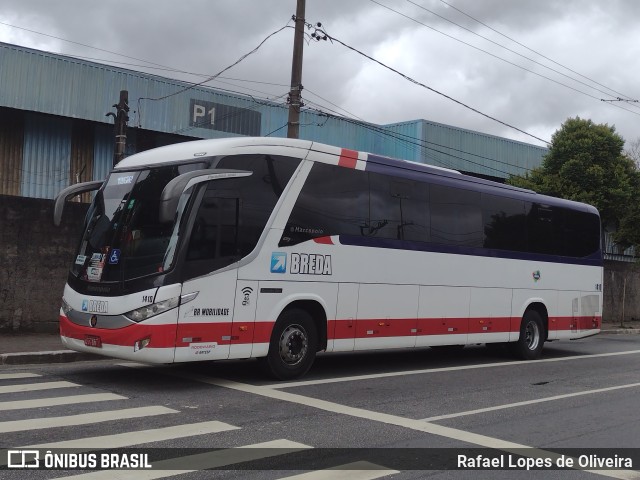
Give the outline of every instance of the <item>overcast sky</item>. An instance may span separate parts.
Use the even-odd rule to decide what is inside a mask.
[[[321,22],[328,34],[424,84],[475,109],[547,141],[567,118],[578,116],[611,125],[629,142],[640,138],[640,103],[600,100],[640,99],[638,75],[640,71],[640,0],[466,0],[432,0],[307,0],[306,20],[311,23]],[[203,77],[142,66],[154,63],[171,69],[213,76],[258,45],[266,36],[288,24],[296,9],[296,0],[105,0],[98,2],[83,0],[2,0],[0,15],[0,41],[97,60],[127,68],[190,81],[201,81]],[[542,143],[404,79],[336,42],[310,42],[304,45],[303,96],[306,105],[380,124],[425,119],[541,145]],[[285,95],[290,85],[293,29],[289,27],[273,36],[256,52],[209,85],[268,99]],[[116,55],[63,40],[75,42],[121,54]]]

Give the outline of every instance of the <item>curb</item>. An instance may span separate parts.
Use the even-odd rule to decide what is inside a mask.
[[[0,365],[14,365],[31,364],[54,363],[64,363],[80,361],[86,361],[106,358],[97,355],[67,350],[61,350],[59,351],[29,352],[17,353],[0,354]]]
[[[640,329],[636,328],[617,328],[619,329],[615,329],[601,330],[600,334],[640,334]]]

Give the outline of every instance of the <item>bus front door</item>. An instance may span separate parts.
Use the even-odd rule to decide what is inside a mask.
[[[187,299],[191,296],[195,297],[180,305],[177,331],[175,362],[228,359],[232,340],[232,323],[237,273],[236,269],[226,271],[212,275],[207,275],[185,281],[182,290],[182,298]]]

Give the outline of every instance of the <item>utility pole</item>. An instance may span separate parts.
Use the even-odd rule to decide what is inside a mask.
[[[114,116],[115,144],[115,148],[113,162],[113,166],[115,166],[124,158],[126,145],[128,114],[129,110],[128,101],[128,91],[122,90],[120,93],[119,103],[112,106],[117,109],[115,114],[111,112],[106,114],[106,116]]]
[[[287,138],[299,138],[299,125],[300,109],[302,105],[301,95],[302,85],[302,74],[303,52],[304,38],[305,16],[305,4],[306,0],[297,0],[293,54],[291,80],[291,89],[289,95],[289,109]]]

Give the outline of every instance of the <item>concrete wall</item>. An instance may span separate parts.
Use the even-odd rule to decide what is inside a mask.
[[[0,331],[19,331],[56,332],[60,303],[69,268],[75,251],[88,205],[77,203],[67,203],[61,227],[54,227],[52,220],[53,200],[0,195]],[[620,322],[622,314],[622,295],[624,280],[626,276],[625,320],[640,319],[640,265],[617,262],[605,262],[604,283],[604,321]]]
[[[604,306],[605,308],[603,320],[615,323],[620,323],[623,318],[623,305],[624,307],[624,321],[640,320],[640,265],[633,263],[606,261],[603,282]],[[623,300],[623,291],[624,293],[624,303]]]
[[[88,204],[68,203],[64,213],[62,226],[58,227],[53,226],[53,200],[48,200],[0,195],[0,330],[18,331],[55,332],[58,328],[57,324],[62,295],[68,272],[78,241]]]

